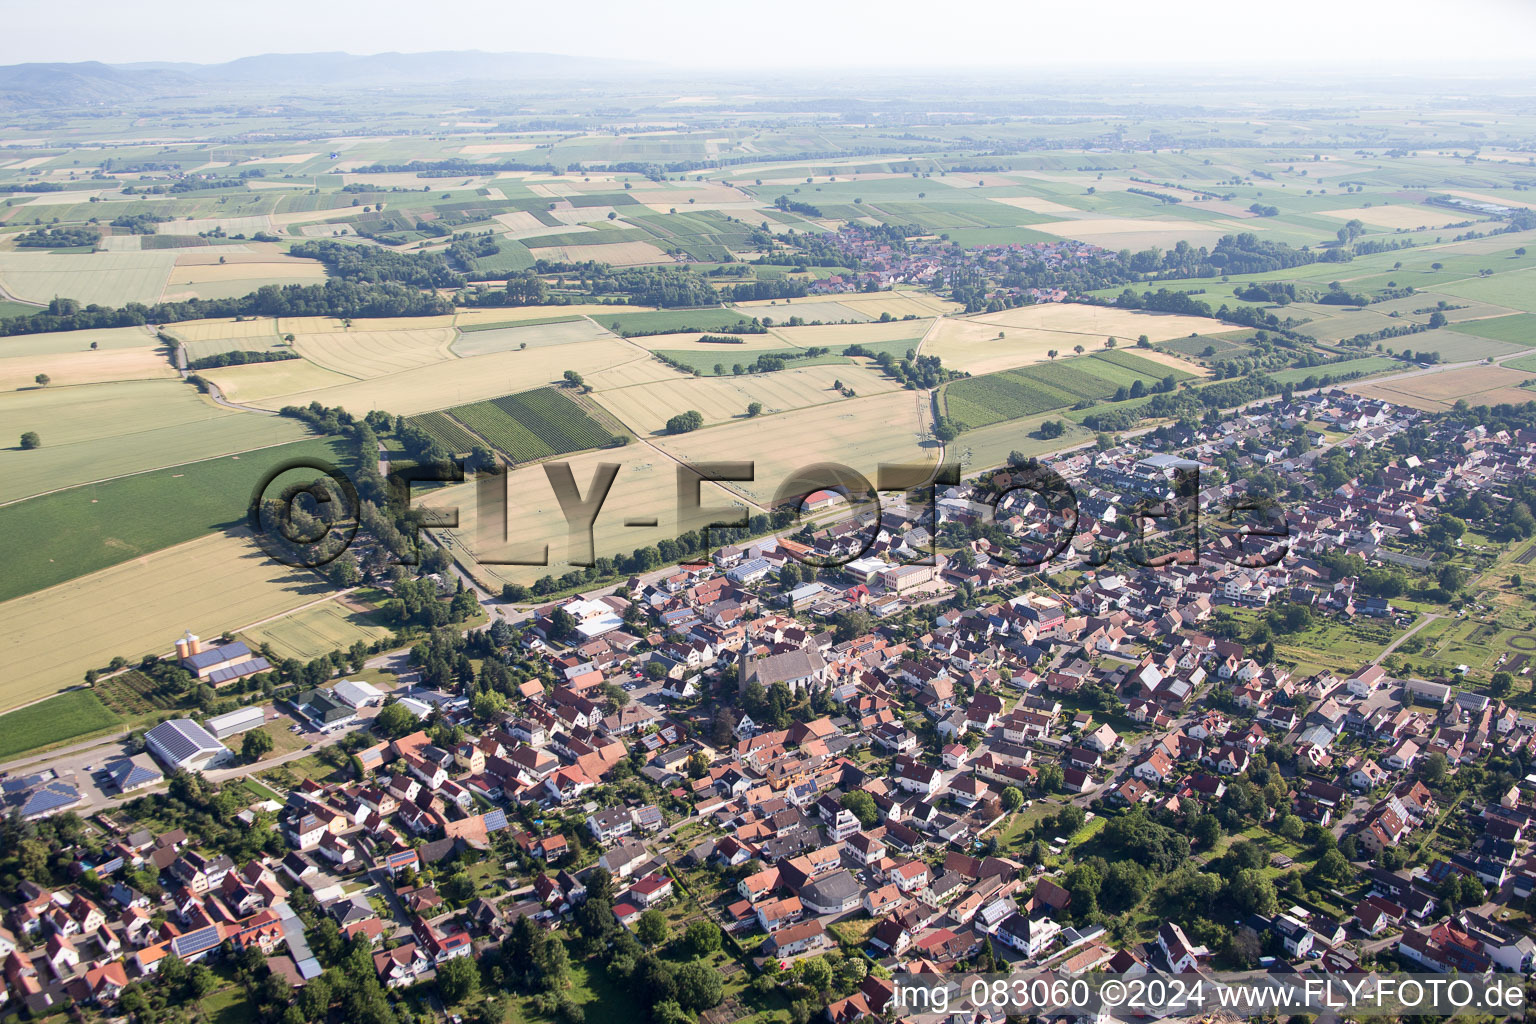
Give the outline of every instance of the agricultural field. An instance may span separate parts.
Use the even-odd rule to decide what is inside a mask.
[[[548,387],[449,409],[448,413],[518,464],[587,449],[612,446],[620,440],[561,391]]]
[[[709,332],[729,335],[733,328],[754,318],[738,311],[721,307],[708,307],[700,309],[669,310],[643,313],[613,314],[594,314],[595,322],[623,337],[667,333]]]
[[[665,352],[685,361],[711,362],[724,360],[728,363],[736,361],[732,354],[749,355],[748,361],[761,351],[783,351],[789,346],[783,336],[783,329],[776,328],[766,333],[675,333],[641,336],[632,339],[632,344],[653,351]],[[708,342],[701,340],[707,337],[728,337],[738,339],[740,343],[728,342]]]
[[[328,596],[333,588],[313,573],[277,565],[241,529],[209,536],[146,555],[39,592],[0,603],[0,618],[8,624],[0,648],[8,672],[0,680],[0,708],[11,707],[78,683],[87,669],[102,668],[116,655],[135,660],[148,653],[168,653],[175,638],[188,629],[202,636],[216,636]]]
[[[289,405],[306,405],[315,400],[326,406],[339,406],[359,416],[379,408],[401,416],[436,411],[559,382],[566,370],[576,370],[584,375],[638,358],[652,361],[639,350],[621,339],[608,339],[517,351],[495,352],[463,359],[451,359],[361,381],[352,381],[312,366],[309,375],[325,374],[321,387],[280,391],[251,402],[273,410]],[[231,368],[244,371],[288,364],[282,363]],[[215,379],[232,371],[227,369],[207,374]]]
[[[731,307],[748,317],[770,318],[776,323],[782,323],[793,317],[798,317],[807,322],[820,321],[825,323],[864,322],[878,318],[878,312],[872,316],[859,310],[855,306],[838,301],[810,298],[770,300],[736,303]],[[926,316],[932,312],[913,303],[913,311],[921,309]]]
[[[501,533],[503,523],[487,522],[482,537],[475,483],[439,489],[419,502],[424,508],[458,508],[460,526],[454,531],[439,531],[448,537],[453,551],[469,555],[463,567],[495,593],[507,582],[530,584],[546,574],[559,576],[569,570],[570,547],[565,517],[541,467],[516,468],[507,475],[508,496],[506,534]],[[623,554],[681,533],[676,524],[678,463],[671,457],[649,446],[631,446],[620,453],[604,450],[572,456],[567,460],[579,489],[586,493],[598,464],[619,462],[620,470],[593,527],[594,549],[598,556]],[[742,499],[712,481],[701,484],[701,504],[707,508],[743,506]],[[536,558],[547,544],[548,565],[500,565],[488,563],[487,558]],[[625,518],[655,517],[655,527],[625,527]]]
[[[771,503],[779,487],[796,471],[820,462],[842,462],[874,480],[879,463],[936,464],[942,445],[932,438],[932,409],[928,394],[904,390],[818,406],[790,415],[773,416],[760,420],[739,420],[718,427],[657,440],[656,447],[688,463],[749,460],[756,462],[755,481],[727,485],[763,507]]]
[[[452,327],[386,330],[352,330],[330,333],[296,333],[293,350],[316,366],[357,379],[365,379],[396,373],[452,358],[449,347],[459,333]]]
[[[1439,290],[1458,297],[1493,303],[1510,309],[1536,313],[1536,267],[1527,269],[1497,273],[1489,277],[1471,278],[1442,285]]]
[[[839,382],[861,396],[893,391],[897,383],[878,371],[858,367],[840,358],[837,364],[804,366],[798,361],[789,365],[793,368],[769,373],[686,378],[599,391],[597,401],[639,436],[664,434],[668,417],[693,409],[701,413],[706,424],[722,423],[747,417],[747,406],[754,402],[762,403],[764,415],[832,402],[847,401],[833,385]]]
[[[233,403],[258,404],[275,410],[289,404],[308,404],[283,401],[284,396],[346,384],[354,379],[302,359],[291,359],[269,362],[221,367],[199,371],[201,376],[216,385],[225,399]]]
[[[610,333],[589,319],[581,316],[549,323],[486,329],[482,328],[463,330],[458,338],[450,346],[453,354],[463,357],[596,340],[612,337]]]
[[[433,412],[414,416],[409,418],[410,425],[422,430],[431,437],[447,451],[456,454],[466,454],[482,442],[446,413]]]
[[[391,636],[392,628],[382,623],[382,613],[342,597],[311,605],[243,630],[239,636],[255,649],[262,644],[269,645],[280,658],[295,658],[305,662],[325,656],[338,649],[345,650],[358,641],[369,643]]]
[[[1515,344],[1523,348],[1536,347],[1536,314],[1520,314],[1456,322],[1452,327],[1457,333]]]
[[[1434,351],[1439,353],[1442,362],[1453,363],[1492,358],[1508,355],[1533,347],[1533,344],[1525,344],[1495,340],[1460,331],[1460,324],[1455,326],[1431,331],[1399,339],[1391,339],[1395,347],[1417,351]]]
[[[172,268],[164,284],[160,299],[167,302],[182,301],[193,298],[212,299],[244,296],[267,285],[312,284],[323,283],[326,276],[324,267],[316,261],[295,259],[290,261],[265,263],[237,262],[218,264],[177,265]]]
[[[1121,387],[1130,388],[1138,382],[1149,391],[1170,375],[1177,381],[1194,375],[1133,353],[1106,351],[1092,355],[1030,366],[951,382],[944,390],[944,401],[948,415],[971,429],[1073,406],[1082,400],[1109,400]]]
[[[1402,361],[1383,356],[1367,356],[1358,359],[1312,367],[1295,367],[1265,373],[1269,378],[1282,385],[1289,383],[1300,386],[1308,377],[1319,377],[1330,374],[1335,375],[1354,373],[1373,374],[1396,370],[1401,371],[1412,368],[1412,364],[1406,364]]]
[[[616,266],[631,266],[672,262],[671,258],[653,244],[642,241],[624,241],[620,242],[599,242],[587,245],[573,244],[550,245],[528,248],[533,259],[557,262],[579,262],[588,260],[607,263]]]
[[[1507,403],[1523,404],[1536,398],[1536,392],[1521,387],[1522,382],[1533,379],[1531,373],[1499,366],[1474,366],[1458,369],[1433,371],[1377,384],[1367,384],[1348,387],[1354,393],[1429,411],[1446,411],[1461,399],[1473,406]]]
[[[1049,359],[1051,350],[1068,356],[1079,346],[1091,351],[1101,349],[1108,337],[1115,337],[1120,344],[1133,344],[1142,333],[1154,342],[1227,328],[1205,318],[1078,305],[1049,303],[968,318],[945,318],[938,321],[923,343],[921,354],[940,356],[945,367],[979,375]]]
[[[6,761],[25,753],[119,727],[122,721],[91,689],[80,689],[61,694],[0,716],[0,761]]]
[[[174,254],[158,252],[101,253],[0,252],[0,287],[17,299],[44,304],[56,297],[70,297],[84,304],[98,304],[115,307],[131,302],[154,303],[159,301],[175,261]]]
[[[248,456],[231,456],[146,472],[0,506],[0,532],[14,547],[0,582],[0,602],[31,593],[228,528],[244,520],[252,489],[266,470],[289,458],[308,457],[343,463],[343,452],[329,440],[314,439],[266,449]]]
[[[49,378],[47,386],[55,388],[122,381],[176,379],[177,374],[163,345],[146,336],[146,344],[134,348],[120,347],[39,355],[10,355],[7,347],[0,344],[0,392],[37,389],[36,377],[41,374]]]
[[[774,326],[769,333],[797,347],[826,347],[837,353],[851,345],[860,345],[873,351],[880,351],[883,346],[899,342],[913,349],[938,324],[946,321],[930,318],[906,321],[876,322],[860,324],[792,327]]]
[[[282,444],[310,436],[308,429],[296,420],[229,410],[217,406],[180,381],[146,381],[29,390],[0,397],[0,438],[15,439],[24,431],[38,431],[44,446],[24,452],[12,441],[0,447],[0,504],[48,491]]]
[[[946,448],[946,457],[959,462],[963,473],[968,474],[1002,465],[1015,450],[1027,456],[1040,457],[1092,441],[1095,433],[1068,418],[1048,413],[1022,419],[1003,421],[979,428],[966,430]],[[1059,437],[1047,439],[1038,436],[1041,423],[1048,419],[1061,421],[1066,429]]]

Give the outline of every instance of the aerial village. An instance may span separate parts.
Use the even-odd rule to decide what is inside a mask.
[[[786,991],[793,1024],[891,1018],[892,974],[1035,967],[1068,976],[1096,970],[1151,975],[1226,969],[1343,973],[1378,966],[1467,974],[1532,970],[1532,718],[1511,701],[1531,688],[1526,656],[1500,657],[1497,672],[1421,673],[1404,635],[1425,617],[1391,583],[1425,566],[1424,543],[1455,543],[1446,507],[1492,501],[1536,459],[1536,435],[1450,417],[1427,428],[1418,412],[1328,390],[1264,403],[1214,425],[1189,424],[1051,459],[1075,495],[1075,522],[1014,480],[1019,464],[938,491],[932,504],[897,505],[718,550],[708,562],[667,567],[596,595],[558,600],[469,632],[442,629],[373,682],[344,678],[214,718],[170,717],[87,774],[48,770],[3,778],[9,833],[23,867],[0,898],[0,1006],[7,1012],[145,1015],[158,987],[214,986],[233,969],[264,979],[254,998],[281,1005],[342,972],[371,992],[463,994],[463,957],[478,963],[480,988],[527,983],[509,964],[605,955],[655,1017],[706,1015],[722,1001]],[[1178,470],[1198,464],[1202,507],[1267,486],[1283,506],[1284,557],[1245,561],[1254,537],[1207,538],[1197,555],[1144,566],[1126,556],[1135,502],[1176,499]],[[275,670],[243,642],[184,636],[166,656],[215,688]],[[1383,639],[1351,663],[1283,665],[1274,648],[1296,620]],[[317,752],[275,768],[240,751],[241,735],[277,720]],[[1376,454],[1373,471],[1341,479],[1323,468]],[[1393,440],[1411,430],[1418,455],[1393,455]],[[822,492],[806,506],[834,514],[841,496]],[[682,966],[653,956],[672,947],[692,954]],[[1431,624],[1472,595],[1449,594]],[[691,967],[720,968],[712,989]]]

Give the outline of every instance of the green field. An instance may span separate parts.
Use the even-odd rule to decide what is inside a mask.
[[[548,387],[449,409],[448,413],[517,463],[617,444],[619,439],[556,388]]]
[[[30,316],[41,311],[44,307],[0,299],[0,319],[15,317]]]
[[[386,638],[393,632],[383,623],[381,612],[356,610],[335,600],[304,608],[245,631],[239,635],[251,645],[268,644],[280,658],[295,658],[305,662],[328,655],[336,649],[346,650],[356,641],[370,642]]]
[[[83,689],[66,692],[4,715],[0,717],[0,760],[6,760],[27,752],[119,726],[121,722],[118,716],[108,709],[93,691]]]
[[[58,492],[0,507],[0,534],[6,537],[11,553],[4,575],[0,575],[0,600],[8,600],[243,522],[252,490],[266,471],[291,458],[316,458],[344,466],[345,454],[338,442],[314,439],[269,448],[242,456],[218,458]]]
[[[1452,329],[1457,333],[1528,346],[1536,346],[1536,315],[1527,313],[1515,315],[1459,322],[1452,325]]]
[[[944,389],[947,414],[971,429],[1072,406],[1083,400],[1097,401],[1111,398],[1120,388],[1133,386],[1138,380],[1148,390],[1166,378],[1187,379],[1194,375],[1127,353],[1112,351],[1056,362],[1042,363],[953,382]]]
[[[1282,385],[1289,383],[1299,385],[1309,377],[1320,378],[1325,375],[1360,374],[1372,374],[1395,369],[1408,369],[1413,365],[1383,356],[1369,356],[1358,359],[1312,367],[1295,367],[1266,373],[1269,378]]]

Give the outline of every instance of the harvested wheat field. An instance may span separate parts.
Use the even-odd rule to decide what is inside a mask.
[[[314,366],[313,371],[327,375],[326,381],[316,386],[266,396],[257,404],[272,409],[318,401],[325,406],[339,406],[359,416],[377,408],[399,415],[414,415],[536,388],[560,381],[565,370],[572,369],[585,375],[635,357],[636,349],[616,339],[489,354],[434,363],[404,371],[354,382]],[[285,366],[279,363],[262,366]]]
[[[585,383],[599,393],[609,390],[638,384],[689,379],[689,376],[662,363],[642,350],[635,349],[633,358],[584,375]]]
[[[585,317],[554,323],[475,330],[462,333],[451,345],[451,352],[460,357],[467,357],[497,352],[552,346],[603,339],[614,337],[608,331]]]
[[[278,321],[271,319],[221,320],[184,321],[159,328],[164,333],[184,343],[246,339],[277,340],[280,336],[277,329]],[[253,344],[252,348],[262,348],[267,346]]]
[[[772,333],[752,334],[735,334],[725,330],[709,333],[694,332],[641,336],[629,340],[634,344],[653,351],[682,351],[708,353],[718,353],[719,360],[728,364],[737,361],[732,354],[768,350],[784,349],[786,345],[780,330],[776,329]],[[699,339],[710,336],[740,338],[740,344],[703,342]]]
[[[49,387],[55,388],[73,385],[120,381],[166,379],[178,376],[160,345],[152,345],[135,348],[121,348],[38,356],[17,356],[0,358],[0,391],[12,391],[39,387],[34,380],[40,374],[46,374],[50,379]]]
[[[513,232],[539,231],[547,226],[531,213],[524,211],[497,214],[494,219]]]
[[[1147,334],[1153,343],[1197,333],[1209,333],[1231,329],[1210,318],[1140,311],[1073,303],[1040,303],[991,314],[983,314],[969,319],[979,323],[994,325],[1000,328],[1022,328],[1085,335],[1102,343],[1107,337],[1116,337],[1121,344],[1134,343],[1140,334]]]
[[[829,403],[857,401],[843,397],[833,386],[838,381],[861,396],[884,393],[895,389],[895,382],[882,374],[856,366],[828,364],[760,374],[698,378],[692,377],[607,390],[597,394],[598,402],[638,435],[662,435],[668,418],[691,409],[702,413],[706,425],[747,419],[747,407],[754,402],[762,403],[764,415]]]
[[[837,297],[840,303],[875,318],[886,312],[897,318],[913,315],[923,317],[964,311],[963,305],[935,295],[910,291],[902,292],[889,291],[865,294],[851,294]]]
[[[565,245],[530,248],[530,252],[535,260],[542,259],[558,262],[579,262],[589,260],[619,266],[630,266],[657,263],[670,263],[673,259],[652,243],[636,241],[632,242],[614,242],[589,245]]]
[[[155,330],[148,327],[126,327],[18,335],[0,339],[0,357],[47,356],[71,353],[117,349],[135,349],[156,343]]]
[[[1536,379],[1536,374],[1497,366],[1476,366],[1459,369],[1437,371],[1380,383],[1362,385],[1348,389],[1363,396],[1429,411],[1446,411],[1463,399],[1470,405],[1522,404],[1536,399],[1536,391],[1519,387],[1522,382]]]
[[[576,303],[568,305],[537,305],[506,307],[493,307],[459,310],[453,318],[453,324],[462,328],[489,324],[510,325],[532,321],[578,316],[597,316],[609,314],[652,311],[653,307],[624,304]]]
[[[990,200],[1034,213],[1045,214],[1068,215],[1083,212],[1075,208],[1048,199],[1030,196],[1026,197],[1005,197],[991,196]]]
[[[56,297],[71,297],[82,303],[119,307],[131,302],[153,303],[159,301],[166,280],[174,264],[174,255],[167,251],[152,252],[52,253],[0,252],[0,286],[19,300],[44,304]]]
[[[1121,218],[1091,218],[1059,220],[1029,226],[1032,230],[1112,248],[1140,249],[1155,245],[1169,249],[1183,239],[1194,245],[1212,245],[1223,236],[1238,231],[1262,230],[1249,221],[1195,221],[1191,220],[1125,217]]]
[[[0,683],[0,710],[33,700],[78,683],[86,669],[103,667],[116,655],[136,662],[143,654],[167,652],[175,638],[188,629],[203,636],[216,636],[324,597],[333,589],[316,574],[275,564],[242,530],[177,545],[0,605],[0,616],[7,624],[0,651],[8,670]]]
[[[942,446],[931,438],[931,404],[927,394],[903,390],[831,404],[756,420],[740,420],[727,425],[659,440],[657,445],[682,460],[697,463],[715,461],[755,461],[756,480],[729,485],[762,505],[770,504],[777,490],[794,471],[821,462],[839,462],[854,468],[874,481],[880,463],[935,464]]]
[[[549,573],[557,577],[570,570],[569,532],[562,511],[542,466],[519,468],[506,477],[508,492],[506,534],[501,523],[487,522],[488,537],[479,537],[476,484],[456,485],[421,499],[421,506],[437,508],[458,507],[460,527],[450,533],[456,551],[468,551],[467,568],[481,584],[496,593],[507,582],[529,584]],[[588,494],[596,465],[603,463],[618,464],[618,473],[593,527],[594,551],[599,556],[623,554],[677,536],[677,462],[648,444],[639,443],[621,449],[593,452],[560,460],[568,464],[581,493]],[[707,508],[747,508],[746,503],[714,483],[701,483],[701,505]],[[483,559],[525,557],[531,548],[535,558],[547,544],[549,565],[489,565]],[[658,526],[625,527],[626,518],[655,518]]]
[[[201,376],[215,384],[226,399],[232,402],[254,404],[275,409],[294,403],[284,400],[284,396],[348,383],[353,379],[301,359],[287,360],[215,368],[200,371]]]
[[[1468,220],[1468,214],[1410,204],[1397,205],[1390,204],[1364,208],[1325,210],[1316,211],[1317,215],[1343,221],[1357,219],[1370,226],[1391,229],[1403,228],[1408,229],[1423,227],[1438,228]]]
[[[395,330],[358,330],[319,334],[301,333],[295,335],[294,350],[314,364],[352,377],[364,379],[402,371],[454,358],[449,346],[458,336],[457,330],[450,327]]]
[[[859,344],[869,346],[898,341],[912,341],[912,347],[917,347],[916,339],[923,338],[935,324],[935,320],[930,318],[910,321],[874,322],[869,323],[791,327],[774,326],[770,334],[801,348],[825,347],[837,354],[850,345]]]
[[[280,262],[235,262],[223,264],[178,265],[171,270],[164,287],[162,299],[166,301],[180,301],[191,298],[232,298],[247,295],[267,285],[312,284],[324,282],[326,276],[324,267],[317,262],[296,260]]]

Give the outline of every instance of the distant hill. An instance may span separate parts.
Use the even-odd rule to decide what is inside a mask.
[[[58,108],[102,105],[115,106],[197,86],[197,81],[183,72],[171,70],[152,71],[115,67],[97,62],[35,63],[0,66],[0,108]]]
[[[308,85],[332,89],[443,85],[472,81],[482,82],[560,80],[576,82],[658,71],[659,65],[541,53],[487,53],[479,51],[442,51],[423,53],[387,53],[359,56],[345,53],[267,54],[210,65],[175,62],[104,63],[96,62],[0,65],[0,109],[114,106],[153,99],[160,96],[260,91],[300,92]]]

